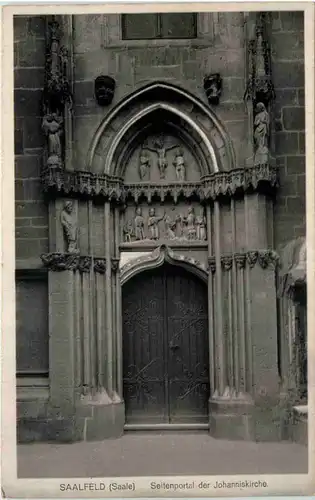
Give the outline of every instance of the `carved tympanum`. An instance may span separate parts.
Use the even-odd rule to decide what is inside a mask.
[[[73,205],[72,201],[67,201],[64,205],[60,218],[63,229],[66,242],[67,246],[67,252],[70,254],[75,254],[79,253],[78,244],[78,230],[77,223],[76,219],[73,214]]]

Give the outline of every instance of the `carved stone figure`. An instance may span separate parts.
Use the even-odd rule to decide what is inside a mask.
[[[165,227],[165,233],[166,239],[175,239],[176,237],[176,227],[177,223],[176,220],[172,220],[172,219],[169,215],[165,215],[164,219]]]
[[[75,254],[79,252],[78,247],[78,232],[77,223],[73,215],[73,204],[71,201],[67,201],[65,204],[63,209],[61,213],[61,222],[64,232],[65,238],[67,245],[67,252],[71,254]]]
[[[140,152],[139,163],[139,175],[141,180],[149,180],[150,176],[150,160],[147,154],[143,148]]]
[[[203,214],[196,216],[196,237],[197,239],[202,241],[206,240],[206,222],[205,218]]]
[[[183,221],[186,227],[185,231],[185,235],[188,240],[195,240],[196,238],[196,224],[195,226],[196,218],[195,213],[193,207],[189,207],[187,216],[183,219]]]
[[[186,171],[184,158],[182,150],[179,148],[176,153],[175,155],[175,159],[173,163],[175,167],[176,179],[181,182],[185,181],[186,175]]]
[[[179,146],[173,144],[169,146],[167,146],[166,141],[163,135],[161,135],[154,143],[154,147],[145,146],[145,148],[151,151],[156,153],[158,156],[158,166],[160,174],[160,178],[163,179],[165,178],[165,175],[168,164],[166,156],[167,151],[171,150]]]
[[[48,158],[47,163],[50,166],[60,166],[62,161],[62,155],[61,136],[63,133],[63,117],[56,113],[44,115],[42,127],[47,139]]]
[[[150,208],[149,213],[148,223],[148,227],[150,234],[150,239],[154,240],[158,240],[159,238],[159,225],[158,227],[159,222],[163,220],[165,215],[164,213],[163,216],[159,217],[156,216],[155,212],[155,208]]]
[[[134,235],[134,231],[133,222],[130,220],[128,220],[125,224],[123,230],[124,234],[124,238],[125,242],[131,242],[132,240],[132,236]]]
[[[268,146],[269,132],[269,116],[264,104],[260,102],[256,106],[255,112],[256,112],[254,123],[254,140],[256,149],[255,152],[255,156],[254,160],[255,166],[259,165],[263,165],[268,163],[269,150]]]
[[[141,240],[145,239],[144,230],[144,219],[142,215],[142,211],[141,207],[137,207],[136,211],[135,222],[135,239],[137,240]]]
[[[215,105],[219,104],[219,100],[221,95],[222,89],[222,79],[220,76],[220,74],[216,73],[217,74],[213,74],[205,76],[204,81],[204,88],[209,103]]]

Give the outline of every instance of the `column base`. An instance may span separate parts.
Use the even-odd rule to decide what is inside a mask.
[[[218,439],[243,440],[261,442],[275,442],[287,439],[286,434],[286,429],[285,414],[277,397],[262,397],[254,401],[249,395],[241,395],[234,398],[217,397],[209,399],[209,432],[211,436]]]
[[[81,418],[84,422],[82,439],[88,441],[100,441],[106,439],[121,437],[124,431],[125,415],[125,406],[123,401],[116,394],[111,398],[104,392],[93,397],[87,396],[83,397],[80,402],[80,408],[79,410]]]
[[[246,397],[232,398],[222,398],[218,397],[209,399],[209,434],[213,437],[218,439],[239,440],[246,440],[250,441],[255,439],[253,412],[253,403],[251,399]]]

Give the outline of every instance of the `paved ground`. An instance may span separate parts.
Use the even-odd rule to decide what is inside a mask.
[[[27,444],[18,446],[18,477],[101,477],[163,475],[195,475],[228,474],[307,473],[307,448],[294,443],[253,443],[216,440],[205,434],[138,434],[127,433],[121,439],[97,442],[66,444]]]

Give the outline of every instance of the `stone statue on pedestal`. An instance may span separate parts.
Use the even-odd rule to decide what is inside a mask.
[[[57,113],[50,114],[46,114],[43,119],[42,126],[44,132],[47,138],[47,144],[48,156],[47,165],[59,167],[62,163],[62,155],[61,136],[63,133],[63,118]]]
[[[255,112],[256,112],[254,123],[254,133],[255,153],[254,162],[255,166],[267,164],[269,157],[269,149],[268,145],[269,139],[269,115],[264,104],[260,102],[256,106]]]
[[[67,201],[65,204],[63,209],[61,213],[61,224],[63,228],[64,232],[65,239],[67,244],[67,253],[73,254],[79,253],[78,244],[78,232],[77,223],[73,215],[73,205],[72,201]]]

